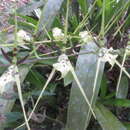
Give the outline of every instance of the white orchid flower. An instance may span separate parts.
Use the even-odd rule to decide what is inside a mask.
[[[55,28],[54,27],[52,31],[54,39],[57,40],[63,40],[64,38],[64,34],[60,28],[56,27]]]
[[[68,73],[68,71],[69,73],[71,69],[71,65],[69,60],[67,56],[68,55],[63,54],[61,55],[60,55],[57,63],[53,64],[53,66],[56,70],[61,72],[61,78],[64,78]]]
[[[79,35],[82,41],[85,43],[91,40],[92,40],[92,38],[90,34],[89,35],[88,31],[83,31],[79,33]]]
[[[113,50],[114,52],[113,48],[108,48],[110,49],[105,48],[101,48],[99,55],[100,56],[100,60],[103,62],[109,62],[109,64],[113,67],[115,63],[116,59],[118,56],[117,54],[112,54]]]

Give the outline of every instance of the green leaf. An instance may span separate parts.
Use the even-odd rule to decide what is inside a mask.
[[[72,15],[70,18],[71,29],[72,31],[72,33],[79,24],[78,19],[76,16],[77,15]]]
[[[42,11],[41,17],[38,24],[38,29],[37,27],[36,33],[39,34],[39,32],[42,32],[40,36],[44,35],[43,34],[43,30],[45,29],[49,30],[47,29],[50,29],[51,26],[55,18],[55,17],[58,13],[64,0],[48,0],[45,5]]]
[[[6,113],[7,124],[8,123],[9,123],[17,121],[19,119],[23,118],[23,114],[20,112],[8,112],[10,113]]]
[[[97,0],[97,8],[98,6],[97,10],[99,10],[95,13],[93,13],[93,16],[91,20],[94,27],[97,23],[97,26],[95,27],[95,31],[99,31],[99,29],[101,33],[104,34],[103,30],[104,31],[105,31],[105,35],[110,29],[112,30],[117,27],[116,23],[124,16],[125,12],[127,12],[129,5],[130,5],[130,1],[124,0],[120,0],[118,3],[117,0]],[[101,14],[103,17],[102,13],[103,14],[104,11],[104,21],[102,16],[102,32],[99,28],[99,26],[101,22]],[[104,28],[103,24],[105,25],[105,30]],[[97,22],[98,20],[98,24]]]
[[[33,86],[34,84],[34,89],[30,92],[27,93],[23,96],[35,95],[33,96],[38,96],[39,92],[40,94],[41,89],[44,85],[46,81],[46,79],[37,71],[33,69],[31,69],[31,70],[28,74],[26,78],[27,82],[28,80]],[[54,84],[50,83],[47,88],[46,90],[48,90],[42,95],[47,96],[47,93],[49,95],[53,95],[57,84],[56,83]]]
[[[20,17],[24,19],[22,20],[26,20],[28,23],[32,23],[33,25],[37,25],[37,20],[36,20],[33,18],[29,16],[25,16],[20,14],[16,14]]]
[[[107,92],[107,80],[105,75],[104,73],[101,83],[101,88],[100,97],[102,98],[106,96]]]
[[[101,9],[102,5],[102,0],[97,0],[97,2],[96,2],[99,8],[100,7]]]
[[[73,76],[71,72],[69,72],[64,78],[64,86],[66,86],[70,84],[70,82],[71,84],[73,80]]]
[[[122,76],[119,87],[117,94],[116,92],[116,97],[119,98],[124,98],[124,100],[127,96],[128,92],[128,87],[129,87],[128,83],[128,79],[125,75],[123,76]]]
[[[128,122],[123,123],[124,125],[127,129],[128,130],[130,129],[130,123]]]
[[[106,24],[113,15],[112,13],[114,4],[113,3],[111,0],[104,0],[106,1],[105,4],[105,17],[106,15],[105,20],[105,22]]]
[[[98,103],[97,104],[95,107],[95,111],[97,119],[103,130],[114,130],[112,129],[117,130],[127,130],[127,129],[114,115],[113,113],[112,115],[112,111],[111,113],[106,107],[105,108],[102,104]]]
[[[2,95],[5,91],[7,94],[10,93],[15,94],[16,92],[14,90],[15,81],[14,78],[14,72],[15,74],[14,66],[10,66],[6,72],[4,73],[3,74],[0,78],[1,87],[0,92]],[[0,113],[1,113],[5,114],[10,112],[13,106],[15,101],[14,99],[10,100],[7,100],[0,98],[0,107],[1,105]],[[19,67],[20,71],[20,79],[21,83],[23,82],[29,70],[29,67],[25,66],[21,66]],[[0,126],[1,130],[2,130],[3,126],[4,127],[2,122],[0,122]],[[4,81],[4,85],[2,82],[3,79],[7,79]]]
[[[111,93],[104,97],[104,99],[111,99],[111,98],[115,97],[115,92],[111,92]]]
[[[106,22],[107,23],[109,23],[109,28],[108,26],[104,28],[107,28],[104,30],[108,30],[105,32],[109,32],[107,31],[113,28],[111,27],[114,27],[115,23],[116,23],[123,17],[125,12],[127,11],[130,4],[130,1],[124,0],[120,0],[117,4],[117,1],[116,0],[113,2],[112,3],[111,9],[113,6],[112,12],[111,10],[111,15],[109,16],[105,16],[107,17]],[[107,20],[108,18],[108,22]]]
[[[62,25],[60,17],[56,16],[58,17],[55,17],[52,27],[58,27],[62,29],[63,27],[63,25]]]
[[[130,8],[129,6],[128,14],[127,18],[125,19],[127,19],[125,23],[123,28],[127,29],[130,25]]]
[[[36,87],[38,88],[42,88],[44,83],[45,83],[45,79],[40,73],[35,70],[31,70],[27,76],[27,78],[26,79]]]
[[[31,95],[35,96],[39,96],[39,95],[41,92],[41,90],[37,91],[33,91],[32,90]],[[45,91],[43,94],[43,96],[51,96],[55,95],[55,94],[51,92]]]
[[[50,65],[54,65],[52,64],[56,63],[57,59],[58,58],[54,59],[49,59],[39,60],[38,62],[39,64]]]
[[[130,107],[130,100],[126,99],[108,99],[106,100],[101,100],[103,104],[108,105],[110,105],[120,107]]]
[[[33,30],[37,27],[33,24],[25,21],[18,21],[18,28],[20,29],[29,30]],[[15,24],[15,20],[12,18],[10,18],[9,21],[9,23],[14,25]]]
[[[104,63],[100,63],[98,70],[97,79],[98,83],[97,81],[95,88],[94,87],[95,77],[97,70],[98,61],[99,57],[95,54],[93,53],[88,54],[80,55],[78,58],[76,66],[76,73],[78,78],[85,93],[90,103],[92,100],[92,104],[94,105],[98,95],[101,81],[103,72],[104,70]],[[70,97],[68,110],[67,123],[66,130],[85,130],[90,121],[91,113],[88,105],[87,105],[85,100],[77,85],[75,81],[74,81],[72,85]],[[80,53],[89,52],[96,52],[98,48],[96,44],[92,41],[89,42],[81,48]],[[94,93],[93,94],[93,89],[95,89]]]
[[[83,13],[86,14],[88,10],[88,4],[87,0],[78,0],[80,6]]]

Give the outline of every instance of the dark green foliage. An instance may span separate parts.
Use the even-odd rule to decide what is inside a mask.
[[[118,120],[119,117],[118,112],[120,113],[118,108],[122,109],[125,108],[130,109],[130,102],[128,98],[129,90],[129,79],[124,72],[121,76],[118,94],[116,91],[116,86],[118,81],[119,73],[121,66],[116,65],[112,68],[105,62],[98,62],[101,60],[100,51],[101,48],[108,48],[113,47],[119,53],[113,52],[118,54],[119,62],[121,65],[122,55],[126,50],[126,46],[129,41],[128,30],[130,26],[130,0],[72,0],[40,0],[34,0],[23,7],[19,8],[14,14],[11,10],[8,21],[14,27],[18,27],[12,31],[26,30],[32,37],[31,41],[22,40],[19,44],[16,37],[9,43],[7,39],[11,39],[13,35],[8,33],[8,29],[0,32],[0,47],[3,48],[7,55],[12,59],[14,58],[14,49],[18,50],[16,56],[18,60],[28,55],[17,67],[22,67],[22,64],[26,64],[29,68],[29,72],[22,86],[22,92],[27,113],[32,109],[44,85],[45,85],[54,63],[56,63],[59,55],[64,53],[69,56],[71,62],[75,69],[78,78],[89,101],[92,106],[97,118],[96,118],[103,130],[123,130],[130,129],[130,125],[122,119]],[[89,119],[93,116],[90,109],[76,83],[70,71],[61,81],[59,71],[52,78],[49,84],[43,93],[41,101],[36,109],[35,114],[42,114],[45,109],[47,116],[43,122],[38,124],[37,120],[29,122],[34,129],[42,129],[46,128],[50,130],[55,129],[52,124],[57,124],[63,127],[63,123],[67,130],[85,130],[93,120]],[[18,98],[15,98],[17,101],[12,111],[19,111],[6,113],[7,119],[6,127],[13,129],[20,124],[16,121],[23,121],[23,116],[19,104]],[[57,27],[61,29],[65,36],[63,40],[56,41],[52,33],[53,27]],[[7,61],[4,55],[0,52],[0,63],[2,67],[0,69],[0,74],[2,74],[6,68],[11,65]],[[88,31],[88,35],[91,35],[92,39],[85,42],[79,36],[80,31]],[[126,57],[124,67],[129,67],[129,58]],[[17,20],[16,22],[15,16],[17,14]],[[130,70],[126,68],[125,71]],[[94,130],[96,127],[92,126]]]

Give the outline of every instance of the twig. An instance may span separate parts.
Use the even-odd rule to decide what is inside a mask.
[[[27,64],[34,63],[39,61],[46,60],[56,59],[60,56],[53,56],[51,57],[45,57],[38,59],[30,59],[26,60],[20,64]],[[93,53],[97,54],[96,53],[96,52],[91,51],[89,52],[84,52],[72,54],[66,55],[69,57],[75,56],[88,54]],[[7,67],[11,65],[12,64],[0,64],[0,67]]]

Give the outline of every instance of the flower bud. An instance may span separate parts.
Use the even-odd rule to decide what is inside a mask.
[[[80,32],[79,35],[82,41],[85,43],[93,39],[91,37],[88,32],[89,31],[82,31],[84,32]]]
[[[26,40],[27,41],[31,41],[31,37],[27,34],[27,32],[23,30],[19,30],[17,33],[18,40],[21,41]]]
[[[64,32],[63,34],[61,29],[59,29],[61,28],[55,27],[52,31],[54,39],[57,40],[63,40],[64,38]]]

